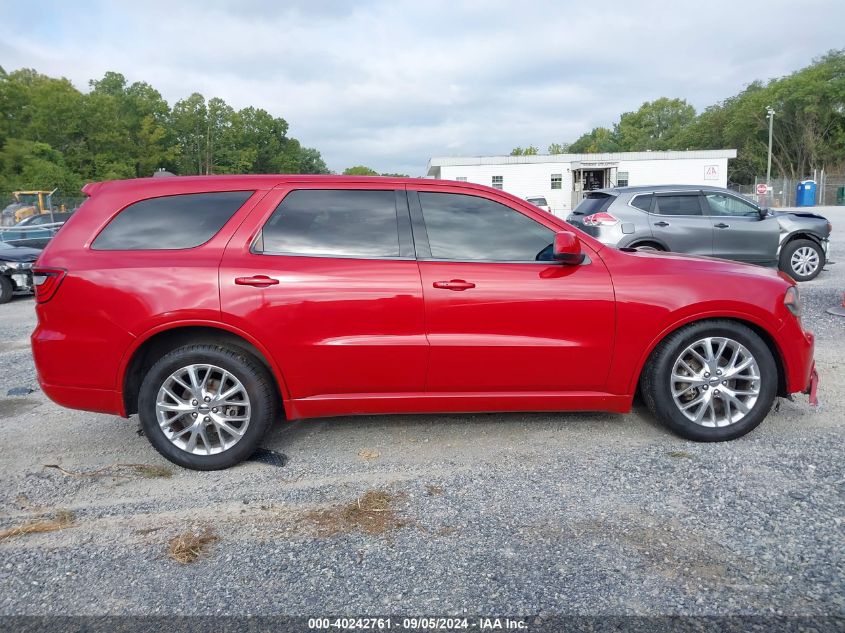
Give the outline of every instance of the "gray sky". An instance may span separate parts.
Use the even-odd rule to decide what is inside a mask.
[[[365,164],[378,170],[421,175],[429,156],[503,154],[518,145],[536,144],[543,152],[550,142],[570,141],[597,125],[609,125],[622,113],[660,96],[687,98],[698,110],[737,92],[753,80],[781,76],[799,68],[830,49],[845,46],[845,4],[842,0],[762,1],[751,0],[530,2],[471,1],[385,2],[379,1],[335,2],[316,0],[222,2],[218,0],[26,2],[0,1],[0,63],[7,71],[27,66],[52,76],[66,76],[80,89],[110,69],[124,74],[129,81],[147,80],[171,103],[196,91],[208,98],[220,96],[236,109],[254,104],[288,120],[291,135],[320,150],[330,168],[339,171],[353,164]]]

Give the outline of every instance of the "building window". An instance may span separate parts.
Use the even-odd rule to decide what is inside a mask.
[[[562,189],[562,174],[551,174],[551,190],[558,190]]]
[[[617,174],[617,186],[622,187],[627,187],[629,182],[629,173],[626,171],[619,171]]]
[[[454,179],[458,182],[467,182],[467,177],[463,177],[459,176]]]
[[[492,187],[496,189],[502,190],[503,188],[503,176],[492,176]]]

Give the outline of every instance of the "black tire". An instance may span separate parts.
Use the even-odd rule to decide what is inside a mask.
[[[667,252],[658,244],[649,242],[645,242],[636,245],[633,248],[638,251],[649,252]]]
[[[778,389],[778,371],[772,352],[764,341],[751,329],[736,322],[725,320],[712,320],[691,324],[671,334],[656,347],[642,373],[640,387],[646,404],[652,413],[660,422],[680,436],[693,441],[708,442],[727,441],[743,436],[758,426],[770,411]],[[760,390],[756,401],[744,417],[726,426],[716,427],[702,426],[687,418],[675,403],[671,391],[671,375],[675,362],[684,350],[695,342],[710,336],[728,338],[739,343],[749,351],[756,361],[760,372]]]
[[[14,291],[14,287],[11,280],[5,275],[0,275],[0,304],[8,303],[12,299]]]
[[[271,374],[260,362],[241,348],[210,344],[194,344],[175,349],[165,355],[149,369],[140,387],[138,406],[139,417],[146,436],[156,450],[168,460],[180,466],[195,470],[216,470],[228,468],[248,458],[256,449],[278,414],[278,397]],[[182,368],[194,364],[207,364],[216,366],[229,372],[240,381],[249,397],[250,411],[248,425],[242,437],[233,446],[219,453],[207,455],[198,455],[182,449],[168,439],[158,422],[156,411],[156,402],[160,388],[173,373]]]
[[[821,271],[826,263],[825,255],[821,246],[815,241],[808,239],[796,239],[787,243],[782,250],[779,261],[779,269],[787,274],[794,280],[799,282],[808,281],[815,278]],[[813,271],[808,274],[802,274],[793,269],[792,259],[796,251],[803,248],[808,248],[814,251],[818,259],[818,265]]]

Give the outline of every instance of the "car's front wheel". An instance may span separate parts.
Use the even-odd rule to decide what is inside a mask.
[[[230,467],[249,457],[254,451],[277,415],[278,405],[272,377],[263,365],[240,349],[208,344],[196,344],[182,347],[169,352],[150,368],[141,385],[139,396],[139,415],[145,434],[156,450],[169,460],[183,467],[198,470],[216,470]]]
[[[783,249],[780,256],[779,268],[797,281],[808,281],[818,276],[825,264],[825,253],[819,244],[809,239],[795,239],[788,243]]]
[[[778,376],[775,360],[768,346],[753,330],[737,322],[717,320],[692,324],[668,336],[653,352],[643,372],[641,390],[647,406],[663,424],[683,437],[697,441],[723,441],[737,438],[756,428],[767,415],[777,394]]]

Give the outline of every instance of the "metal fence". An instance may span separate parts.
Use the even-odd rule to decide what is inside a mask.
[[[741,194],[759,205],[772,208],[797,206],[796,199],[798,185],[804,180],[815,180],[817,185],[815,205],[820,206],[840,206],[845,205],[845,175],[827,175],[823,171],[800,180],[787,178],[773,178],[770,183],[771,187],[767,194],[761,195],[757,193],[757,185],[767,183],[764,176],[755,177],[755,183],[746,185],[730,184],[729,188]]]

